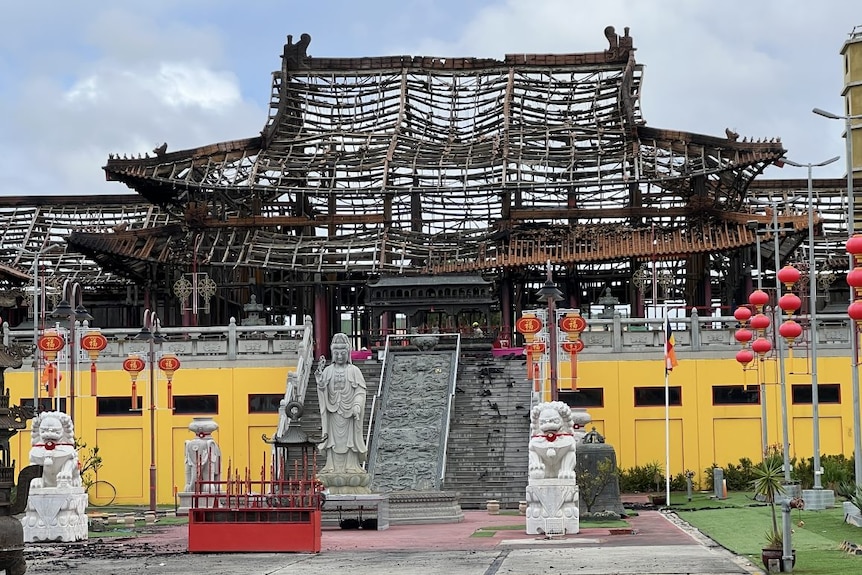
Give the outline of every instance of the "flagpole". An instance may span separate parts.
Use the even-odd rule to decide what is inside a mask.
[[[671,475],[670,470],[670,439],[669,416],[669,373],[668,364],[670,360],[668,356],[668,343],[670,336],[670,327],[668,313],[667,304],[665,301],[664,308],[664,320],[665,332],[664,336],[665,342],[665,368],[664,372],[665,394],[665,441],[666,463],[666,505],[670,507],[670,479]]]

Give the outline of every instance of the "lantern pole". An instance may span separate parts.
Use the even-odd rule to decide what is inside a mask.
[[[851,376],[852,397],[855,476],[855,481],[857,488],[862,487],[862,422],[860,422],[859,349],[858,326],[851,320],[850,332]],[[853,120],[862,119],[862,114],[852,115],[840,115],[815,107],[812,112],[817,115],[833,120],[843,120],[845,124],[847,196],[848,203],[847,214],[847,230],[848,238],[852,238],[855,233],[855,212],[853,146]],[[850,306],[854,302],[856,294],[854,289],[850,289]],[[848,272],[852,270],[853,262]]]
[[[542,288],[536,294],[540,299],[547,301],[548,316],[547,325],[549,332],[549,372],[551,401],[558,401],[557,362],[557,345],[558,347],[556,312],[556,302],[562,300],[562,293],[557,287],[552,278],[552,270],[550,261],[548,259],[546,269],[546,281]]]
[[[822,167],[839,160],[839,155],[821,162],[802,164],[787,159],[783,160],[788,165],[807,168],[808,237],[809,281],[809,323],[812,401],[813,445],[814,490],[822,489],[821,477],[822,471],[820,457],[819,402],[817,354],[818,341],[817,328],[817,276],[814,241],[813,194],[813,187],[812,168],[817,167]]]
[[[768,412],[766,402],[766,387],[765,380],[761,373],[762,362],[758,361],[756,365],[757,369],[756,371],[759,390],[761,413],[762,456],[765,458],[768,448]],[[746,223],[747,227],[755,233],[756,245],[757,285],[757,290],[762,292],[762,279],[763,275],[761,249],[761,232],[759,222],[755,220],[751,220]]]

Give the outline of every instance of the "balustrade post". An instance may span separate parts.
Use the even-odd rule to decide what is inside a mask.
[[[230,361],[236,360],[237,356],[237,339],[238,335],[235,317],[231,317],[229,321],[228,332],[228,340],[227,359]]]
[[[621,353],[623,349],[623,328],[620,314],[614,312],[612,326],[612,341],[613,351],[616,353]]]
[[[700,329],[699,315],[695,307],[691,312],[689,320],[690,322],[690,345],[693,352],[701,351],[701,333]]]

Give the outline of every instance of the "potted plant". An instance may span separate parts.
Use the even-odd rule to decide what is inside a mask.
[[[766,542],[762,550],[762,559],[764,566],[768,568],[770,559],[781,559],[783,554],[783,534],[778,525],[778,520],[775,503],[778,496],[784,494],[783,459],[773,456],[767,458],[752,469],[754,478],[752,482],[755,497],[768,503],[771,511],[772,527],[766,534]],[[782,563],[780,570],[784,570]],[[792,562],[795,562],[795,554]]]

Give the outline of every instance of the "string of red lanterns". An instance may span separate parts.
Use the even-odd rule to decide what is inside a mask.
[[[802,328],[793,318],[794,313],[801,308],[801,299],[795,294],[791,292],[782,296],[779,300],[778,304],[788,318],[779,327],[779,334],[786,340],[789,350],[792,350],[794,342],[802,333]],[[798,269],[793,266],[788,264],[778,271],[777,278],[785,287],[789,291],[793,289],[794,284],[799,281],[801,275]]]
[[[736,354],[736,359],[744,368],[755,359],[755,354],[762,359],[772,351],[772,344],[766,337],[766,332],[771,324],[771,319],[762,311],[769,301],[769,294],[759,289],[748,295],[749,306],[740,306],[733,314],[740,325],[733,337],[742,345],[742,349]],[[801,308],[801,299],[792,291],[779,298],[778,305],[787,317],[779,327],[778,332],[787,342],[789,348],[792,348],[795,341],[802,333],[802,327],[793,319],[793,315]],[[802,274],[793,265],[785,265],[777,274],[778,280],[790,291],[799,280]],[[859,302],[860,321],[862,321],[862,301]],[[859,281],[862,289],[862,268],[860,268]],[[860,253],[862,253],[862,236],[860,236]]]
[[[857,332],[862,326],[862,234],[854,234],[846,243],[845,249],[852,256],[854,268],[848,272],[846,280],[852,291],[853,301],[848,307],[847,314],[855,323]]]

